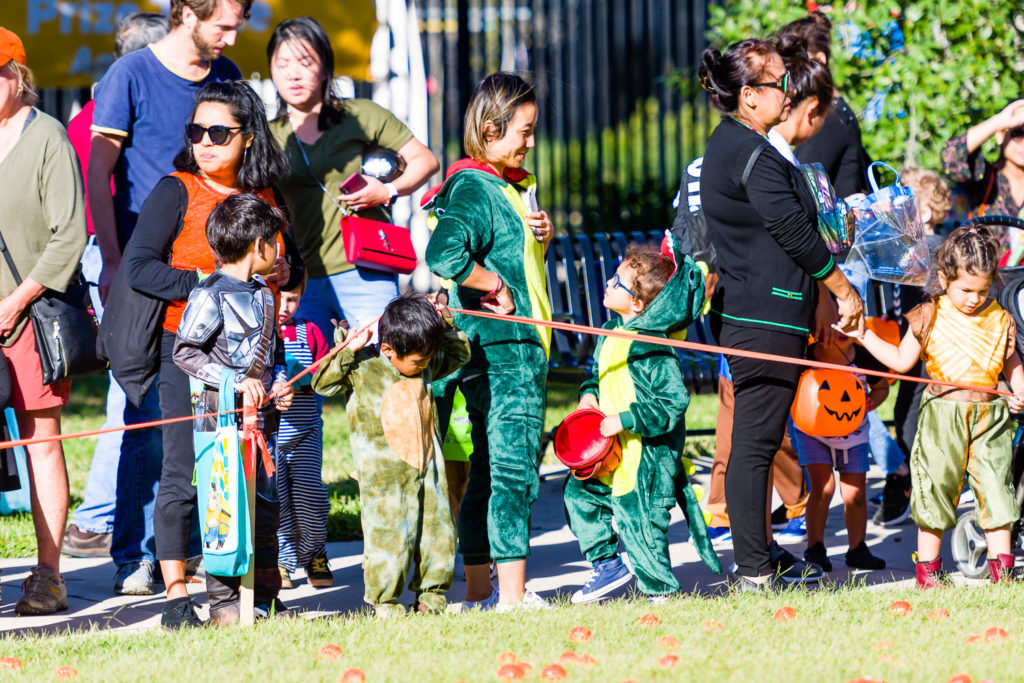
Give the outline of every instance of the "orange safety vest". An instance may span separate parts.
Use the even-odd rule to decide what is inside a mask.
[[[200,272],[205,275],[211,274],[216,268],[216,262],[206,236],[206,223],[210,213],[227,195],[214,190],[198,176],[188,172],[176,172],[170,175],[177,178],[184,184],[187,194],[187,206],[181,230],[171,245],[169,264],[173,268]],[[188,301],[169,301],[165,311],[162,326],[164,330],[175,334]],[[277,207],[271,188],[267,187],[254,194]],[[275,298],[275,317],[279,306],[279,293],[276,285],[270,284]],[[284,239],[278,236],[279,255],[284,256]]]

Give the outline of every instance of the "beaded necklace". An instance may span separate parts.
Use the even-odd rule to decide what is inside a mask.
[[[757,134],[766,140],[768,140],[767,135],[762,133],[743,121],[734,116],[730,116],[730,118],[740,125]]]

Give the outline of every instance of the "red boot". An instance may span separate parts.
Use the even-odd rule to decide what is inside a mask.
[[[996,559],[989,559],[988,562],[992,583],[998,583],[1002,581],[1011,580],[1016,578],[1014,571],[1014,557],[1010,554],[998,554]]]
[[[923,562],[917,561],[917,556],[915,552],[914,556],[916,573],[916,584],[919,589],[929,589],[943,586],[945,582],[941,569],[942,564],[941,557],[935,559],[931,561]]]

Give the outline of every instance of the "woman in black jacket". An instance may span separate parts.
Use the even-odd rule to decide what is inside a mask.
[[[789,75],[775,47],[768,41],[751,39],[735,44],[723,54],[713,47],[704,52],[699,73],[712,105],[725,116],[706,146],[700,184],[701,201],[709,234],[717,252],[720,277],[711,305],[713,330],[722,346],[801,358],[805,353],[808,334],[813,330],[819,282],[837,298],[840,328],[863,327],[862,303],[819,236],[814,202],[798,171],[767,142],[767,131],[789,115]],[[735,396],[732,452],[725,484],[737,566],[735,579],[743,590],[775,585],[773,564],[766,536],[766,502],[768,469],[781,442],[800,371],[797,365],[730,357]],[[780,578],[790,581],[800,578],[783,574]]]

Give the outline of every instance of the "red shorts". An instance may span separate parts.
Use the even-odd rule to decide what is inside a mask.
[[[12,387],[8,406],[17,411],[28,411],[67,406],[71,382],[67,381],[57,382],[47,386],[42,383],[41,364],[40,358],[36,350],[34,331],[31,323],[27,322],[18,338],[11,346],[2,348],[2,352],[6,359]]]

